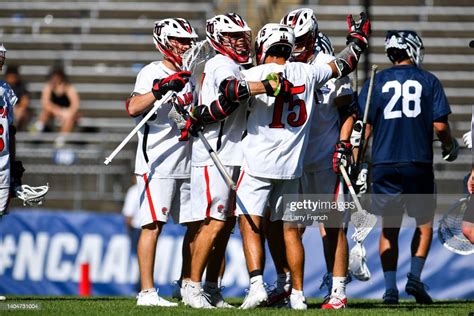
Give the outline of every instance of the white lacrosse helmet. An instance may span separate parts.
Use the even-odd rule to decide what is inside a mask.
[[[3,43],[0,43],[0,70],[2,70],[2,68],[6,59],[6,54],[7,50],[4,46]]]
[[[325,33],[319,32],[318,33],[315,45],[315,51],[317,55],[320,52],[330,55],[334,56],[334,49],[332,43],[329,38]]]
[[[280,23],[292,27],[296,38],[295,41],[295,48],[293,52],[293,58],[295,61],[306,62],[313,55],[313,51],[309,48],[314,46],[318,29],[318,24],[315,16],[313,10],[306,8],[298,9],[292,11],[282,18]]]
[[[168,18],[163,20],[157,21],[155,23],[153,34],[153,40],[157,49],[163,54],[165,58],[169,60],[179,69],[181,69],[182,63],[182,56],[186,50],[181,50],[170,42],[170,39],[175,38],[182,38],[191,39],[191,44],[194,43],[198,36],[194,29],[187,20],[180,18]]]
[[[386,36],[385,43],[385,51],[387,56],[393,63],[399,60],[400,52],[396,50],[404,51],[406,54],[417,67],[420,67],[422,63],[424,55],[424,48],[423,43],[421,39],[415,31],[403,30],[401,31],[388,31]]]
[[[251,51],[251,30],[243,18],[239,15],[235,13],[227,13],[225,14],[218,15],[208,20],[206,24],[206,31],[207,39],[214,49],[221,54],[227,56],[238,63],[243,64],[248,63]]]
[[[295,41],[294,31],[291,27],[281,24],[273,23],[269,23],[264,26],[258,33],[255,43],[255,48],[257,63],[259,65],[264,63],[267,54],[270,49],[278,51],[274,51],[286,59],[290,57],[294,47]]]

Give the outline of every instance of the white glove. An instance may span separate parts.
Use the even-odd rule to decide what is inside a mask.
[[[361,197],[361,195],[366,193],[367,191],[367,184],[368,168],[368,164],[364,163],[362,165],[361,163],[360,171],[357,178],[355,187],[356,186],[358,190],[358,197]]]
[[[470,131],[466,133],[463,136],[463,140],[467,147],[467,148],[472,149],[472,132]]]
[[[363,123],[361,120],[359,120],[354,123],[353,128],[350,139],[350,142],[353,147],[357,147],[360,146],[360,142],[361,138]]]

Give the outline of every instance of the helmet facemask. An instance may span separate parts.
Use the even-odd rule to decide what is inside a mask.
[[[314,54],[313,49],[315,43],[316,38],[314,32],[309,32],[305,34],[296,38],[295,45],[292,55],[292,61],[307,63]]]
[[[246,31],[244,32],[223,32],[219,34],[220,43],[228,55],[228,56],[239,63],[247,63],[249,59],[251,51],[251,31]]]

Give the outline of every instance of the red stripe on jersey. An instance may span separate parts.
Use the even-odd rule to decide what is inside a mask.
[[[146,194],[147,198],[150,209],[151,215],[154,223],[155,222],[157,221],[157,219],[155,211],[154,206],[150,192],[148,179],[146,174],[145,173],[143,177],[145,182],[145,186]]]
[[[206,165],[204,168],[204,175],[206,183],[206,193],[207,203],[206,214],[206,218],[209,218],[210,216],[210,212],[212,200],[210,190],[210,183],[208,171],[208,167]]]

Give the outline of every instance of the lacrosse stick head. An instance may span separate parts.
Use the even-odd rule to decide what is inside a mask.
[[[367,261],[366,256],[366,252],[365,248],[361,242],[357,242],[351,250],[349,257],[349,269],[354,277],[361,281],[367,281],[371,278],[371,274],[366,263]]]
[[[215,53],[215,52],[210,45],[208,41],[205,40],[194,43],[192,47],[185,52],[182,57],[182,69],[186,71],[193,73],[197,66],[211,58]]]
[[[438,233],[438,238],[445,248],[457,254],[464,255],[474,254],[474,246],[464,235],[462,231],[462,223],[465,213],[471,204],[472,208],[472,201],[469,201],[469,197],[464,197],[457,202],[442,218],[439,222]]]
[[[351,238],[357,242],[363,242],[367,236],[376,224],[377,222],[377,218],[375,215],[368,213],[365,209],[361,209],[351,214],[351,221],[355,228],[355,231]]]
[[[179,106],[177,102],[172,102],[173,105],[170,110],[168,114],[168,118],[172,121],[176,123],[178,129],[181,130],[185,128],[186,126],[186,117],[176,108]]]
[[[49,183],[43,186],[33,187],[25,184],[18,186],[14,189],[15,195],[17,197],[23,201],[23,205],[36,206],[42,205],[43,201],[44,201],[45,197],[49,190]]]
[[[0,43],[0,70],[2,70],[2,68],[6,59],[6,53],[7,51],[3,44],[4,43]]]

